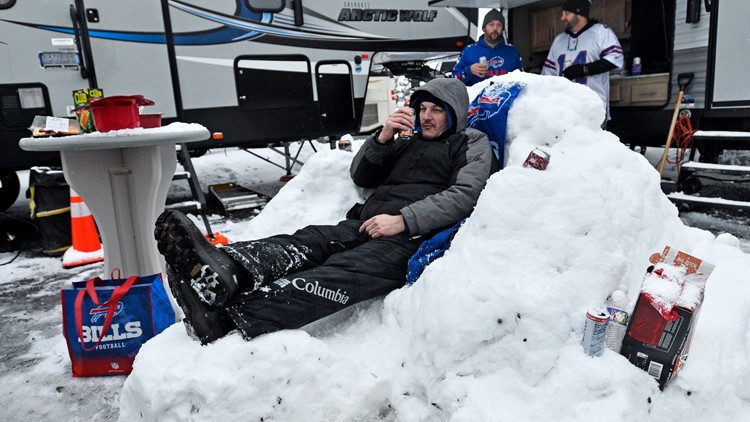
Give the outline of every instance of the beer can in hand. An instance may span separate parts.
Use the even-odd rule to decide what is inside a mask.
[[[550,155],[544,151],[538,148],[534,148],[536,149],[532,150],[523,164],[523,167],[529,168],[533,168],[539,170],[545,170],[549,163]]]
[[[591,307],[587,310],[582,342],[583,349],[588,356],[601,356],[605,348],[605,335],[609,320],[609,313],[604,310],[597,307]]]
[[[407,112],[410,114],[412,121],[411,127],[398,133],[398,139],[410,140],[414,138],[415,116],[415,109],[408,107],[410,108],[406,108]]]
[[[481,56],[479,59],[479,63],[483,65],[486,65],[486,62],[487,60],[485,56]]]

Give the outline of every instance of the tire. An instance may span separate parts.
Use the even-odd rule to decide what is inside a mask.
[[[0,211],[6,211],[16,200],[20,191],[20,182],[16,173],[17,172],[9,172],[7,173],[0,173]]]
[[[209,149],[203,148],[201,149],[189,150],[189,156],[192,158],[197,158],[202,156],[206,154],[208,150]]]

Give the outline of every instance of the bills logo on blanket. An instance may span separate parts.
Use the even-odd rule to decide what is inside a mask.
[[[491,81],[476,97],[471,103],[468,112],[468,126],[484,132],[488,136],[500,168],[504,167],[504,153],[506,138],[507,116],[512,104],[526,84],[515,81],[509,81],[499,82]]]
[[[175,314],[162,282],[161,274],[141,277],[134,276],[127,279],[103,280],[97,277],[86,281],[74,282],[71,288],[62,289],[61,296],[63,311],[63,332],[67,343],[74,376],[118,375],[130,373],[136,355],[143,344],[175,322]]]

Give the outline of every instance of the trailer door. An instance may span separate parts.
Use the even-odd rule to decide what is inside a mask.
[[[714,27],[712,32],[713,60],[712,66],[713,72],[713,83],[711,109],[724,108],[750,107],[750,86],[747,82],[747,71],[750,67],[750,37],[747,20],[750,15],[750,1],[725,1],[713,0],[712,23]]]
[[[99,87],[103,89],[105,96],[141,94],[156,103],[146,111],[156,113],[163,113],[165,118],[176,117],[176,109],[170,69],[170,63],[165,34],[165,22],[162,8],[167,2],[148,0],[113,1],[109,0],[78,0],[76,4],[83,4],[91,49],[91,59]]]

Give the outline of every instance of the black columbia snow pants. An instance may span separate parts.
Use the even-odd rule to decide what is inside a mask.
[[[359,302],[385,294],[404,285],[409,259],[420,246],[421,239],[411,239],[405,234],[374,239],[358,231],[363,220],[350,219],[333,226],[309,226],[299,230],[292,235],[279,235],[259,240],[236,243],[222,248],[250,273],[256,282],[254,287],[245,287],[222,309],[231,317],[246,339],[270,332],[301,327]]]

